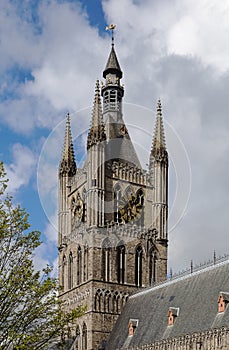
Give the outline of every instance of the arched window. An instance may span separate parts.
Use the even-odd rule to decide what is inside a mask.
[[[121,198],[121,190],[119,186],[117,186],[114,191],[114,222],[119,223],[117,222],[121,222],[121,217],[119,211],[120,202]]]
[[[153,285],[156,279],[156,254],[154,248],[152,247],[149,252],[149,285]]]
[[[115,110],[116,108],[117,95],[117,91],[115,90],[111,90],[110,93],[110,109]]]
[[[87,221],[87,213],[86,198],[86,189],[84,188],[82,193],[83,205],[83,212],[82,221],[85,222]]]
[[[101,309],[102,297],[102,292],[99,288],[96,292],[94,302],[94,307],[95,311],[99,311],[100,313]]]
[[[78,286],[82,281],[81,279],[82,277],[82,251],[80,246],[79,245],[77,252],[77,282]]]
[[[84,248],[84,281],[87,281],[88,279],[88,248],[87,243]]]
[[[76,327],[76,332],[75,336],[76,336],[74,344],[75,348],[74,346],[74,350],[79,350],[79,345],[80,333],[80,329],[78,324]]]
[[[69,255],[68,268],[68,287],[70,290],[73,286],[73,256],[71,251]]]
[[[122,244],[117,247],[117,277],[118,283],[125,283],[125,263],[126,253],[124,244]]]
[[[82,350],[87,350],[87,327],[85,323],[84,322],[82,329]]]
[[[107,90],[104,94],[103,99],[103,109],[105,113],[109,108],[109,93]]]
[[[62,274],[61,283],[64,291],[65,287],[65,273],[66,261],[66,257],[64,254],[62,262]]]
[[[111,246],[110,242],[108,238],[107,238],[103,241],[102,250],[102,276],[104,281],[110,281],[110,273],[111,255]]]
[[[143,251],[141,246],[140,245],[136,247],[135,254],[135,284],[136,286],[141,287],[142,285],[142,265]]]
[[[138,204],[139,203],[142,207],[144,204],[144,194],[141,188],[137,193]]]

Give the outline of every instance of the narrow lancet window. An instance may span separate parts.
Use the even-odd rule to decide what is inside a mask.
[[[149,285],[153,285],[155,283],[156,279],[156,255],[153,247],[152,247],[149,252]]]
[[[82,276],[82,251],[80,246],[79,245],[77,252],[77,283],[78,285],[82,282],[82,278],[81,280]]]
[[[121,197],[121,190],[119,186],[116,189],[115,187],[114,196],[114,222],[119,223],[121,222],[121,218],[120,216],[119,209]]]
[[[125,283],[125,261],[126,255],[125,246],[122,244],[117,247],[117,277],[118,283]]]
[[[66,258],[64,254],[62,262],[62,277],[61,282],[63,289],[64,291],[65,289],[65,272],[66,262]]]
[[[68,287],[70,290],[73,286],[73,256],[71,251],[69,255],[68,270]]]
[[[88,248],[87,244],[84,248],[84,281],[87,281],[88,279]]]
[[[135,285],[139,287],[143,286],[142,285],[142,265],[143,251],[141,246],[140,245],[136,247],[135,256]]]
[[[105,239],[102,246],[102,276],[104,281],[110,281],[110,277],[111,270],[110,272],[111,258],[111,245],[109,239]]]
[[[82,350],[87,350],[87,327],[85,323],[84,322],[82,329]]]

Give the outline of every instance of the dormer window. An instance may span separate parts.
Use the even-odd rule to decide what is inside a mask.
[[[179,314],[179,308],[171,307],[170,306],[168,313],[168,326],[170,326],[174,325],[175,320],[176,318]]]
[[[221,313],[225,311],[227,303],[229,302],[229,293],[221,292],[220,293],[218,299],[218,313]]]
[[[130,319],[128,327],[129,329],[129,336],[132,336],[135,332],[138,326],[138,319]]]

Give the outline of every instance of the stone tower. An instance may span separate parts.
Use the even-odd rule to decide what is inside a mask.
[[[168,243],[167,230],[168,200],[168,156],[166,148],[161,107],[162,102],[158,101],[155,131],[149,156],[149,169],[143,170],[136,153],[123,118],[122,107],[124,89],[121,83],[122,73],[112,40],[111,51],[103,74],[104,80],[100,89],[98,80],[96,83],[91,122],[87,142],[87,157],[84,165],[81,169],[76,167],[70,124],[70,116],[67,114],[65,136],[62,157],[59,168],[59,244],[59,279],[62,290],[61,298],[65,301],[66,310],[81,305],[87,305],[87,310],[74,327],[72,336],[75,340],[72,349],[87,350],[104,349],[106,340],[130,293],[158,282],[166,278],[167,268],[167,247]]]

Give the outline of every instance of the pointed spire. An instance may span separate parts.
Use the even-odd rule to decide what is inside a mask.
[[[118,78],[122,79],[122,73],[117,57],[114,47],[114,43],[112,40],[112,45],[110,54],[104,71],[103,73],[103,77],[106,78],[107,74],[111,73],[112,74],[116,74]]]
[[[102,113],[100,91],[99,81],[97,79],[95,89],[95,95],[92,114],[91,126],[88,135],[87,145],[87,149],[88,149],[93,145],[99,142],[102,142],[106,140],[105,129]]]
[[[76,166],[74,152],[72,138],[70,120],[70,115],[71,114],[67,113],[66,118],[66,122],[65,133],[63,149],[62,154],[62,158],[60,163],[59,172],[61,174],[66,173],[70,176],[73,176],[76,172]]]
[[[159,160],[167,159],[168,155],[166,150],[166,146],[164,128],[162,114],[162,110],[161,103],[160,99],[158,100],[157,111],[156,122],[154,135],[151,153],[151,158],[153,157],[154,159]]]

